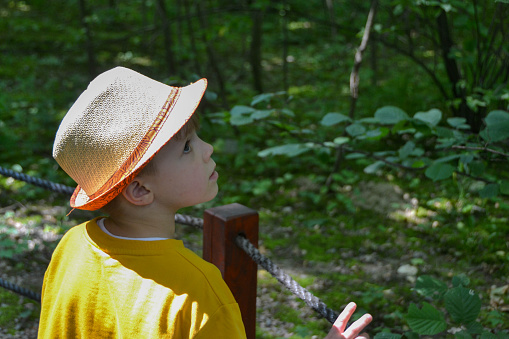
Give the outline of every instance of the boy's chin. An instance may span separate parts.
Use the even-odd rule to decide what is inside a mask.
[[[218,191],[218,190],[217,188],[213,194],[211,194],[210,198],[203,202],[208,202],[213,200],[217,197]]]

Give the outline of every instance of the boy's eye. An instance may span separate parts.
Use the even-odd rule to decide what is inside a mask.
[[[187,142],[186,140],[186,144],[185,142],[183,153],[186,154],[190,152],[191,150],[190,143],[189,139]]]

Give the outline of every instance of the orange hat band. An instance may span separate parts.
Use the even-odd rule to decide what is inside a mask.
[[[155,119],[148,131],[137,146],[119,169],[112,175],[108,181],[95,192],[88,196],[91,200],[85,209],[90,210],[95,210],[101,208],[116,196],[127,186],[143,167],[143,165],[133,172],[134,169],[149,147],[161,129],[174,107],[181,92],[181,88],[173,87],[163,107]],[[82,188],[78,185],[70,200],[71,207],[75,207],[75,203],[77,196]]]

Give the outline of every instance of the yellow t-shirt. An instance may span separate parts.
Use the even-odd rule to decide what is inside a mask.
[[[55,250],[44,278],[39,334],[40,339],[76,338],[246,338],[245,332],[238,305],[216,267],[200,258],[191,251],[185,248],[182,241],[172,239],[155,241],[144,241],[117,239],[106,234],[101,230],[95,219],[72,228],[66,233]]]

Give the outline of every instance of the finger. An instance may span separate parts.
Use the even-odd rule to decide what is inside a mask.
[[[363,333],[361,334],[354,339],[370,339],[370,337],[367,333]]]
[[[341,313],[336,320],[333,325],[333,328],[336,328],[341,333],[343,333],[350,318],[355,311],[356,307],[356,305],[354,302],[350,302]]]
[[[371,315],[369,314],[364,314],[361,318],[354,322],[343,334],[345,338],[353,338],[357,336],[372,320],[373,319]]]

